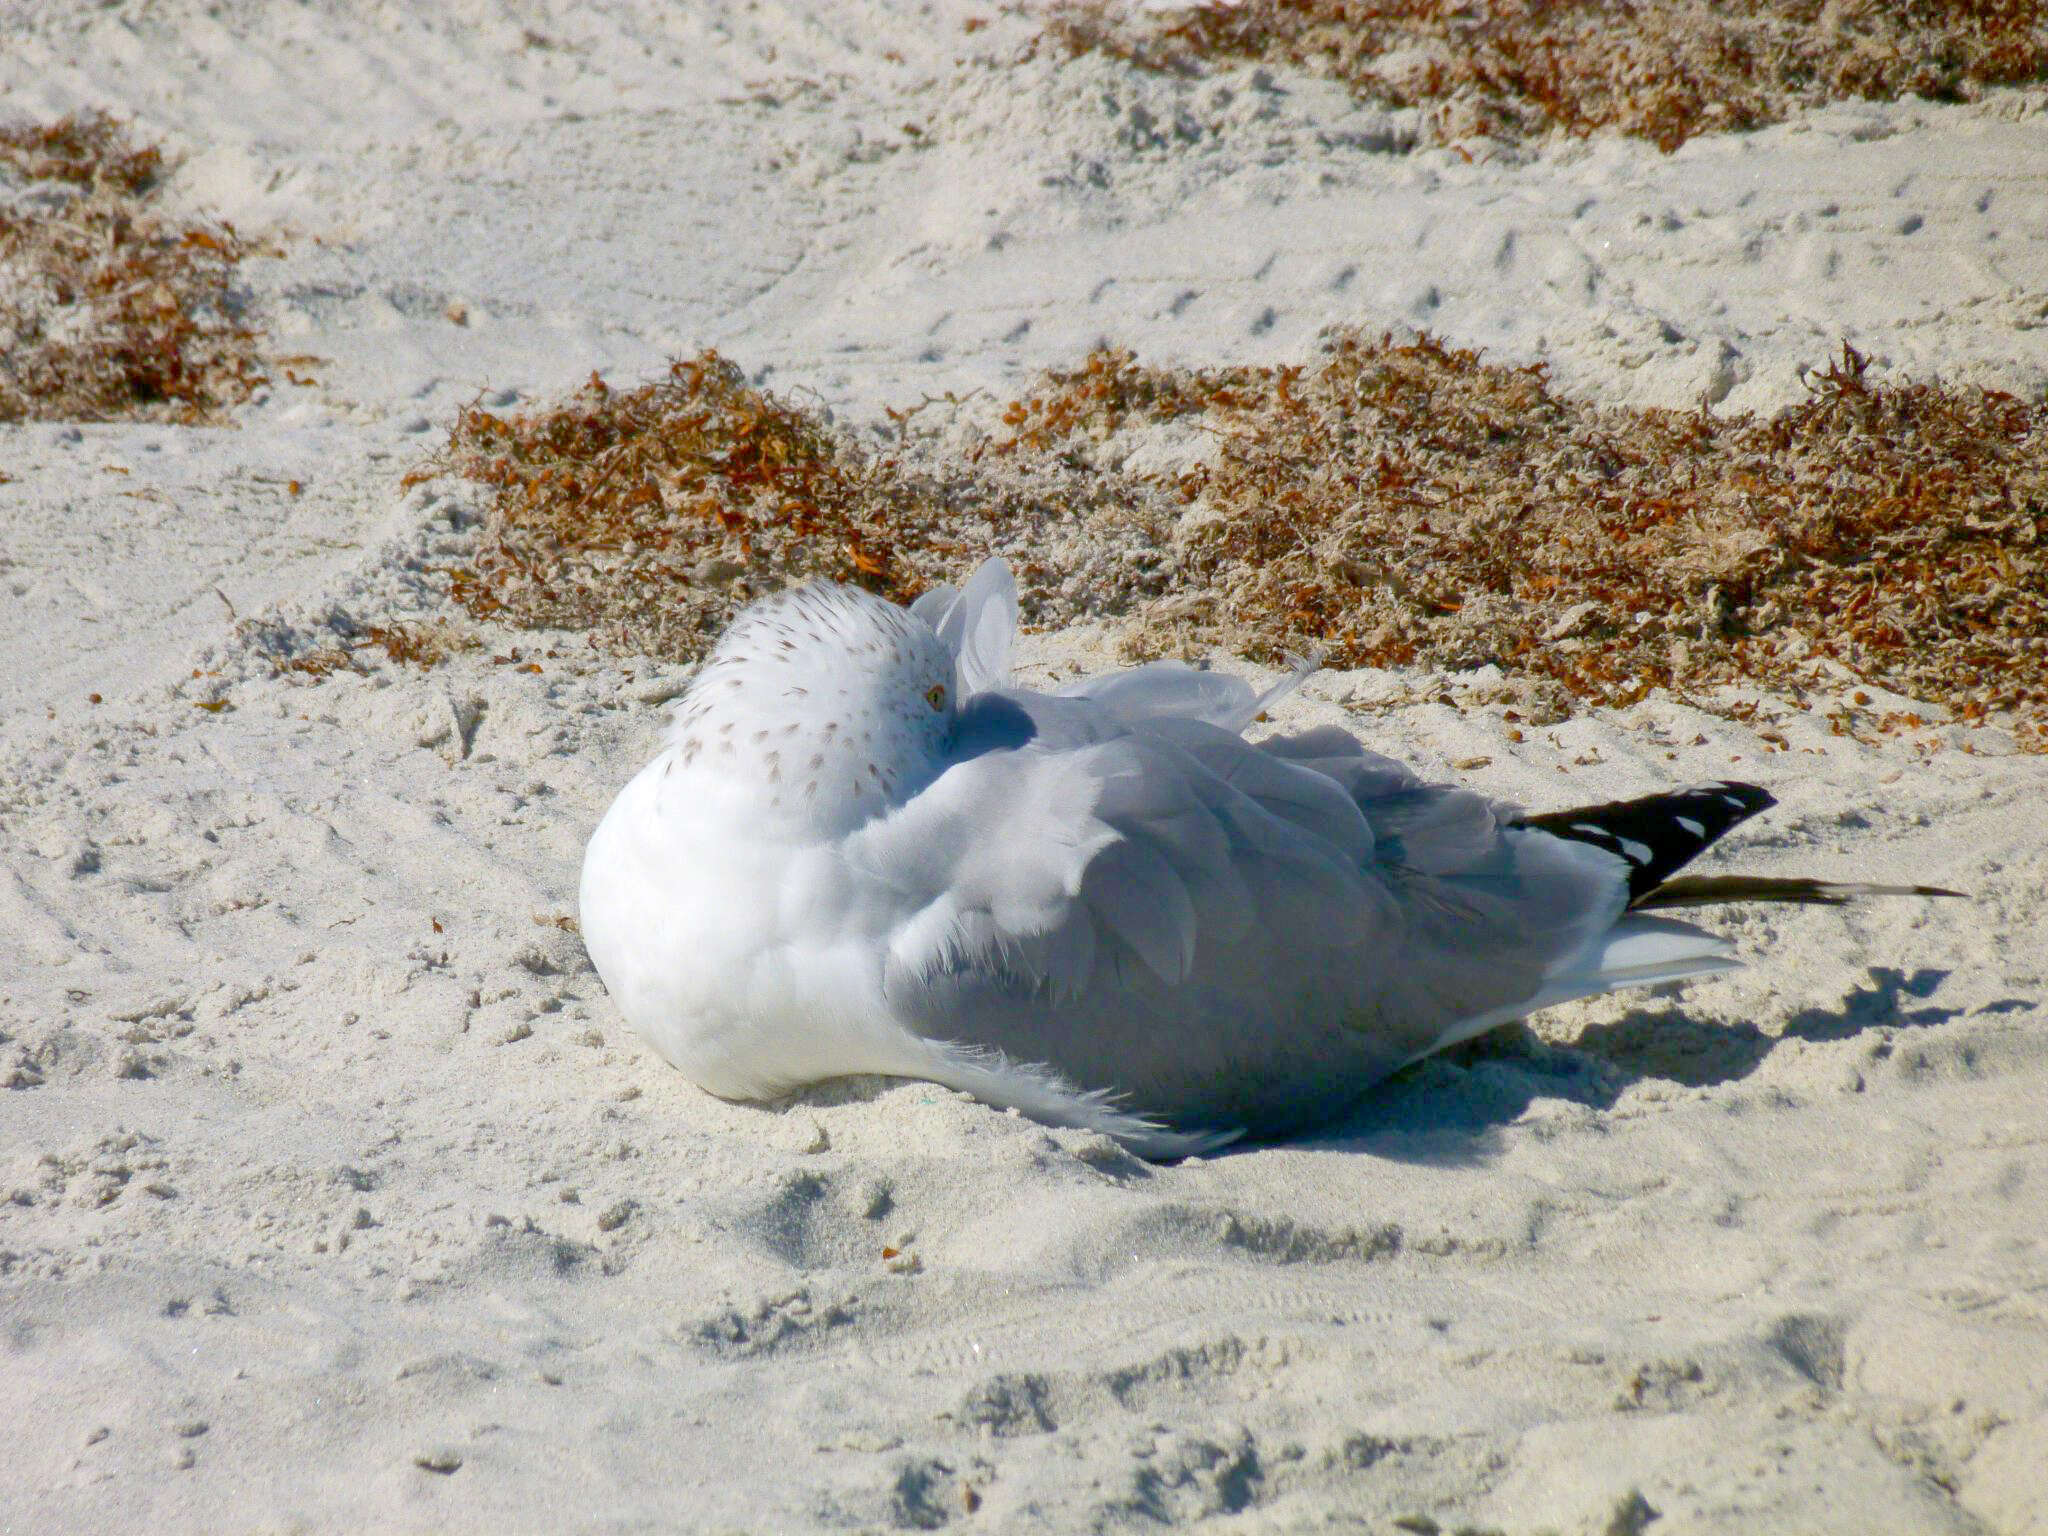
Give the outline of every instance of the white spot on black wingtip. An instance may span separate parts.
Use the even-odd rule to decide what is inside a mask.
[[[1674,817],[1676,824],[1695,837],[1704,837],[1706,832],[1704,824],[1692,818],[1683,816]]]
[[[1641,842],[1626,838],[1617,838],[1620,853],[1638,867],[1646,866],[1652,862],[1653,854],[1650,847]]]

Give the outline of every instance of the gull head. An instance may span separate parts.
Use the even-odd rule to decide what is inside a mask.
[[[857,589],[818,583],[757,602],[737,616],[700,669],[674,713],[669,748],[684,767],[714,776],[788,831],[815,835],[841,835],[905,802],[941,770],[955,724],[955,656],[923,618]]]

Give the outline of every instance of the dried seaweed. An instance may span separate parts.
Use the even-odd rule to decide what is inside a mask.
[[[1597,407],[1555,395],[1541,367],[1500,367],[1426,337],[1407,344],[1338,332],[1313,367],[1149,369],[1124,352],[1097,352],[1001,410],[1002,431],[963,448],[935,439],[873,454],[824,419],[756,389],[715,352],[674,364],[666,379],[625,392],[594,381],[569,402],[511,417],[464,411],[444,452],[415,476],[454,472],[488,487],[488,513],[470,561],[448,572],[453,594],[475,614],[538,627],[580,629],[611,651],[693,658],[748,598],[810,576],[852,581],[900,601],[998,551],[1020,567],[1028,617],[1055,625],[1083,615],[1124,615],[1135,654],[1215,644],[1261,659],[1314,647],[1339,666],[1497,667],[1542,711],[1631,703],[1658,686],[1723,710],[1720,685],[1749,682],[1796,693],[1835,673],[1946,706],[1962,721],[2008,720],[2029,745],[2048,743],[2048,407],[1982,389],[1873,382],[1853,348],[1811,380],[1808,399],[1769,418]],[[1147,473],[1120,466],[1164,429],[1207,450]],[[1838,729],[1882,727],[1850,698],[1838,707]]]
[[[1425,337],[1409,343],[1338,333],[1316,368],[1147,370],[1126,354],[1101,353],[1010,408],[1010,452],[1033,454],[1193,414],[1217,437],[1210,459],[1173,477],[1183,503],[1170,631],[1266,656],[1315,645],[1337,665],[1496,666],[1541,685],[1554,704],[1629,704],[1657,686],[1705,701],[1720,683],[1754,682],[1787,692],[1812,687],[1828,660],[1865,681],[1945,706],[1964,721],[2010,716],[2036,746],[2048,724],[2048,406],[1977,388],[1873,383],[1854,349],[1808,381],[1809,398],[1768,418],[1651,410],[1605,410],[1553,394],[1542,367],[1499,367]]]
[[[167,214],[156,207],[165,166],[158,148],[134,143],[122,125],[101,113],[80,113],[51,124],[0,125],[0,419],[212,421],[263,381],[254,356],[255,333],[242,317],[232,278],[249,248],[228,224]]]
[[[477,639],[440,620],[365,626],[342,642],[296,653],[270,642],[272,638],[261,624],[240,626],[240,633],[260,651],[271,654],[277,672],[324,678],[340,671],[366,672],[361,655],[373,647],[381,649],[386,659],[393,664],[428,670],[454,654],[478,648]]]
[[[2034,83],[2048,77],[2048,5],[2041,0],[1504,0],[1477,6],[1458,0],[1212,0],[1184,9],[1137,16],[1097,0],[1079,0],[1052,9],[1044,36],[1067,52],[1101,51],[1151,69],[1192,70],[1209,61],[1285,64],[1337,78],[1362,97],[1394,107],[1425,107],[1432,132],[1445,143],[1476,136],[1516,139],[1608,128],[1653,140],[1667,152],[1702,131],[1752,128],[1780,120],[1799,108],[1845,99],[1975,100],[1988,87]]]
[[[489,488],[489,506],[473,560],[449,573],[453,596],[475,615],[536,627],[589,630],[614,651],[692,659],[750,598],[812,577],[850,582],[902,602],[993,548],[1018,564],[1028,613],[1056,622],[1161,590],[1154,568],[1162,531],[1121,499],[1122,486],[1066,465],[990,473],[959,457],[921,461],[872,451],[826,420],[748,384],[734,364],[709,351],[672,364],[666,377],[630,390],[613,389],[597,377],[562,404],[504,417],[474,406],[461,412],[445,449],[409,479],[452,473]],[[923,406],[891,414],[903,430]]]
[[[461,411],[436,471],[450,469],[493,490],[492,510],[475,565],[452,573],[454,596],[473,612],[540,627],[607,627],[622,647],[662,654],[693,654],[745,596],[812,575],[857,582],[894,597],[917,588],[917,578],[898,556],[888,506],[893,486],[887,469],[865,464],[821,421],[752,388],[730,362],[711,352],[673,363],[667,377],[632,390],[614,390],[596,376],[561,405],[505,418],[475,406]]]

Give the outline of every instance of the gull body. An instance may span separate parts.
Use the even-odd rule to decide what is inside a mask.
[[[618,797],[588,845],[581,886],[582,934],[625,1019],[665,1058],[714,1095],[759,1101],[836,1076],[873,1073],[928,1079],[1053,1123],[1100,1129],[1155,1158],[1311,1128],[1341,1118],[1371,1084],[1413,1059],[1563,999],[1723,970],[1736,963],[1723,942],[1683,923],[1634,912],[1676,866],[1770,798],[1745,786],[1719,785],[1539,819],[1466,790],[1429,785],[1336,727],[1248,742],[1242,732],[1297,676],[1262,698],[1238,680],[1162,662],[1038,693],[1009,680],[1016,597],[1007,567],[988,561],[962,589],[939,588],[906,610],[854,589],[815,585],[755,604],[737,617],[682,697],[663,748]]]

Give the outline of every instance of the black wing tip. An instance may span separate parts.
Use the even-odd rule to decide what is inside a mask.
[[[1518,825],[1596,846],[1625,860],[1629,867],[1630,901],[1641,902],[1702,851],[1738,825],[1778,803],[1771,791],[1747,782],[1722,780],[1690,785],[1632,799],[1522,817]]]
[[[1672,802],[1708,800],[1720,802],[1721,813],[1728,816],[1728,829],[1779,804],[1777,795],[1761,786],[1743,781],[1717,780],[1688,786],[1667,793],[1664,798]]]
[[[1779,802],[1774,794],[1761,786],[1743,781],[1719,780],[1695,787],[1693,792],[1722,794],[1732,798],[1745,808],[1748,814],[1755,814],[1774,806]]]

